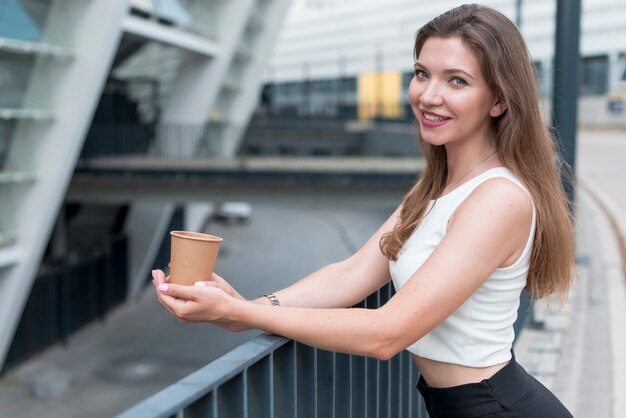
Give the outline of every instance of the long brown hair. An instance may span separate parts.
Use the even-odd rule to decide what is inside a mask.
[[[417,59],[426,40],[431,37],[460,37],[475,53],[480,63],[483,76],[494,94],[506,103],[506,112],[493,120],[496,132],[496,149],[500,161],[525,184],[531,195],[536,209],[536,231],[531,256],[526,288],[538,299],[556,293],[564,300],[574,275],[574,238],[572,222],[567,200],[561,183],[555,141],[541,118],[537,85],[534,68],[526,44],[514,24],[504,15],[490,8],[473,4],[455,8],[437,17],[422,27],[417,33],[413,57]],[[447,177],[446,151],[444,147],[427,144],[420,137],[419,141],[427,164],[414,187],[405,195],[399,221],[393,231],[383,236],[380,243],[382,252],[392,260],[397,260],[399,251],[423,219],[429,201],[438,198],[444,190]]]

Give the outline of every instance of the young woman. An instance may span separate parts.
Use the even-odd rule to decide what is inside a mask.
[[[160,269],[153,272],[160,302],[183,322],[207,321],[231,330],[256,328],[323,349],[387,359],[406,348],[412,353],[422,376],[417,387],[424,397],[431,417],[571,417],[563,405],[544,387],[516,364],[511,348],[520,293],[525,287],[538,299],[555,293],[564,299],[573,276],[574,239],[569,211],[555,162],[555,146],[541,118],[534,69],[525,44],[514,24],[499,12],[483,6],[464,5],[439,16],[420,29],[415,40],[415,74],[409,88],[409,101],[420,126],[420,143],[428,164],[414,187],[407,194],[398,208],[361,249],[344,261],[326,266],[291,286],[250,302],[244,299],[222,277],[187,287],[170,284]],[[398,292],[387,304],[377,310],[348,309],[388,281],[390,275]]]

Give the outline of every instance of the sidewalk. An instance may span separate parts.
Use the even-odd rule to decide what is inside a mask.
[[[527,370],[552,390],[565,404],[575,417],[626,417],[626,335],[623,331],[626,324],[626,289],[619,236],[625,237],[626,227],[626,167],[622,160],[626,158],[626,132],[591,132],[579,132],[577,242],[577,262],[580,274],[572,289],[567,304],[560,310],[547,308],[545,303],[537,304],[535,311],[537,319],[545,324],[544,329],[528,329],[523,332],[516,348],[517,357]]]

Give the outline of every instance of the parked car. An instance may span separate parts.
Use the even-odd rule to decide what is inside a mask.
[[[252,208],[250,204],[246,202],[223,202],[217,205],[213,215],[213,219],[219,221],[226,223],[245,223],[250,220],[252,213]]]

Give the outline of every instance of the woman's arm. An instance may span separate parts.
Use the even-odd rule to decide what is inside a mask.
[[[379,245],[382,236],[394,228],[402,207],[398,207],[383,224],[356,253],[342,261],[328,265],[316,271],[286,288],[274,292],[283,307],[337,308],[353,306],[378,289],[390,279],[389,266],[389,260],[381,253]],[[266,298],[260,298],[263,304],[269,304]]]
[[[375,310],[350,309],[273,308],[233,299],[218,289],[169,285],[168,289],[162,288],[160,298],[182,322],[219,321],[256,328],[287,337],[319,348],[386,359],[391,357],[420,338],[446,318],[474,293],[496,268],[506,264],[526,243],[532,215],[532,205],[526,193],[512,183],[495,179],[484,183],[475,190],[459,208],[445,238],[422,266],[385,306]]]
[[[380,251],[379,242],[383,235],[394,228],[401,209],[400,205],[384,223],[355,254],[345,260],[325,266],[288,287],[274,292],[277,296],[282,307],[324,308],[349,307],[361,301],[380,287],[389,280],[388,260]],[[233,298],[242,301],[249,302],[235,290],[225,279],[214,273],[211,281],[198,282],[199,285],[220,289]],[[235,325],[222,321],[212,321],[217,325],[229,331],[243,331],[253,327],[243,324]],[[160,270],[152,270],[154,286],[169,283],[169,278]],[[260,297],[251,301],[255,305],[270,306],[270,300],[265,297]],[[172,314],[177,315],[160,297],[160,301]]]

